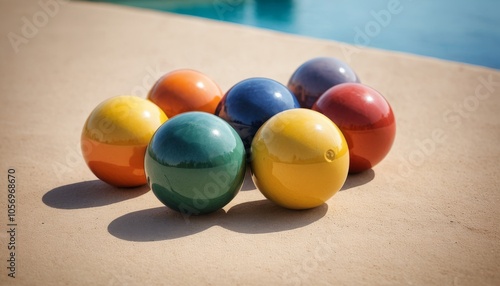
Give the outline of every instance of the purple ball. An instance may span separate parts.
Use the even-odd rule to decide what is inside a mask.
[[[287,86],[296,97],[302,108],[311,108],[319,97],[330,88],[341,83],[351,82],[355,82],[359,83],[360,81],[353,69],[341,60],[331,57],[318,57],[307,61],[297,68],[291,77],[287,85]]]

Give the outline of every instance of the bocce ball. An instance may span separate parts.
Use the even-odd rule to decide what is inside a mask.
[[[338,84],[348,82],[359,82],[359,79],[355,72],[347,64],[340,60],[332,57],[318,57],[307,61],[297,68],[289,80],[287,87],[295,94],[302,108],[311,108],[317,99],[328,89]]]
[[[213,212],[221,208],[231,201],[240,190],[245,176],[246,158],[244,147],[240,138],[233,128],[223,120],[212,114],[201,112],[188,112],[173,117],[159,128],[152,138],[147,150],[145,158],[145,169],[149,184],[153,192],[160,201],[170,208],[180,212],[184,215],[195,215]]]
[[[251,162],[252,178],[256,186],[266,198],[281,206],[292,209],[306,209],[316,207],[325,202],[341,189],[347,177],[349,165],[349,152],[347,144],[341,132],[333,122],[325,116],[313,110],[300,108],[284,111],[272,117],[258,131],[253,140],[251,150]]]
[[[358,83],[344,83],[331,88],[322,95],[313,107],[313,109],[322,113],[332,120],[341,129],[348,143],[350,152],[350,173],[355,173],[364,171],[371,168],[383,160],[390,150],[395,139],[396,127],[395,118],[391,106],[383,96],[375,90],[365,85]]]
[[[241,138],[247,151],[249,151],[253,137],[257,131],[269,118],[278,113],[285,110],[300,107],[294,95],[282,84],[274,80],[266,78],[248,78],[236,84],[225,94],[216,110],[215,114],[228,122],[237,132]]]
[[[157,81],[149,92],[147,98],[159,106],[164,112],[170,118],[178,114],[190,111],[203,111],[213,114],[223,95],[219,86],[210,78],[204,74],[195,70],[183,69],[179,69],[166,74]]]
[[[167,117],[161,109],[153,103],[145,99],[133,96],[116,96],[101,103],[92,111],[84,125],[81,137],[81,146],[84,159],[91,171],[101,180],[115,186],[122,187],[132,187],[147,184],[144,170],[144,157],[147,146],[154,133],[160,125],[166,121]]]

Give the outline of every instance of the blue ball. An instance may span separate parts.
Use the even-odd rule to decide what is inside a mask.
[[[288,88],[280,83],[274,80],[266,78],[248,78],[236,84],[224,95],[217,108],[215,114],[228,122],[234,128],[241,138],[246,150],[248,156],[250,153],[250,148],[253,138],[260,127],[269,119],[276,114],[289,109],[295,108],[299,108],[300,106],[296,98]]]

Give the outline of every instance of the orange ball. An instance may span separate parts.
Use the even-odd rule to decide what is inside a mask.
[[[183,69],[179,69],[166,74],[159,79],[154,85],[150,91],[147,98],[159,106],[164,112],[170,118],[178,114],[190,111],[201,111],[211,113],[215,113],[215,109],[222,98],[223,94],[219,86],[210,78],[204,74],[195,70]]]

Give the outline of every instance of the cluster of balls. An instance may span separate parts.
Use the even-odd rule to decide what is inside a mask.
[[[119,96],[108,99],[96,107],[88,118],[83,129],[81,141],[84,158],[91,171],[102,180],[117,187],[131,187],[148,184],[158,199],[168,207],[185,214],[204,214],[220,209],[230,202],[240,190],[244,180],[247,163],[250,167],[253,181],[263,195],[278,205],[292,209],[306,209],[320,206],[341,189],[349,173],[361,172],[371,168],[381,161],[390,150],[395,136],[395,119],[390,105],[380,93],[360,82],[355,72],[345,63],[335,58],[321,57],[306,61],[292,74],[287,86],[268,78],[250,78],[237,83],[224,94],[215,82],[200,72],[184,69],[171,72],[160,78],[151,89],[146,99],[133,96]]]

